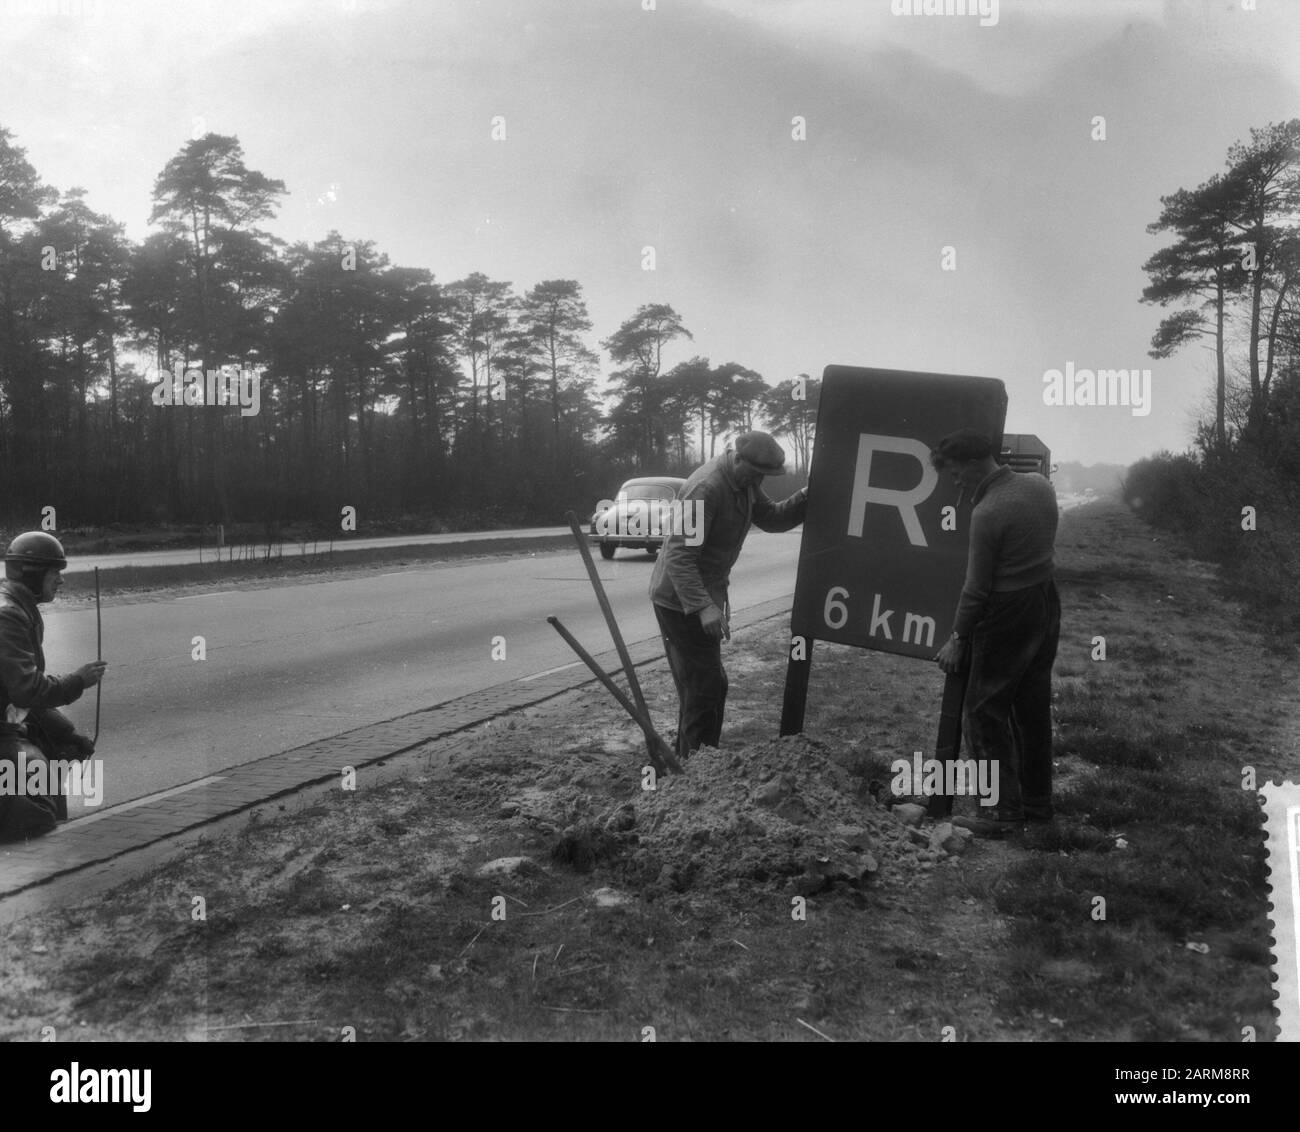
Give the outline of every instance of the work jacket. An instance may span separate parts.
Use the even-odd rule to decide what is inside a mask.
[[[803,522],[808,494],[805,488],[779,503],[772,501],[758,485],[740,486],[735,478],[730,447],[722,455],[697,468],[677,492],[684,511],[696,501],[702,504],[702,515],[692,538],[698,545],[688,545],[686,529],[674,530],[665,542],[652,574],[649,593],[653,604],[689,614],[697,613],[712,604],[725,611],[730,571],[738,557],[751,525],[772,533],[789,530]]]
[[[10,707],[33,710],[59,707],[77,701],[86,689],[83,680],[76,674],[55,678],[44,674],[45,662],[43,647],[44,623],[34,595],[22,584],[7,579],[0,582],[0,723],[5,722]]]
[[[57,708],[77,700],[86,688],[80,675],[55,678],[44,675],[43,622],[34,594],[24,586],[8,579],[0,581],[0,764],[9,764],[8,770],[24,775],[33,758],[57,759],[76,729]],[[0,842],[39,836],[69,816],[58,770],[47,779],[46,792],[0,794]],[[79,758],[85,753],[79,749],[70,757]]]

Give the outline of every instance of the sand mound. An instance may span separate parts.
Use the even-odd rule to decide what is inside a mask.
[[[916,869],[920,857],[940,857],[917,848],[904,827],[870,796],[860,797],[859,782],[838,763],[824,745],[800,735],[770,740],[739,750],[702,749],[689,760],[684,774],[668,776],[605,818],[606,831],[637,835],[633,860],[662,883],[676,890],[754,881],[806,895],[842,882],[859,888],[897,878]]]

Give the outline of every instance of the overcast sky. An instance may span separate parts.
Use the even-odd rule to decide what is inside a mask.
[[[1229,146],[1254,128],[1300,115],[1300,2],[1237,0],[1001,0],[994,21],[975,15],[894,15],[890,0],[653,0],[508,0],[229,0],[189,3],[70,0],[0,0],[0,119],[49,185],[86,188],[90,205],[145,237],[154,177],[189,138],[207,130],[239,137],[249,167],[285,181],[290,192],[271,230],[286,240],[318,240],[333,228],[349,239],[371,239],[398,264],[427,267],[445,284],[478,270],[524,290],[543,279],[576,278],[584,287],[598,340],[645,302],[672,303],[696,337],[666,356],[668,366],[695,353],[751,366],[773,382],[834,363],[1000,377],[1009,389],[1008,430],[1039,433],[1059,460],[1127,462],[1161,448],[1184,449],[1211,380],[1211,355],[1194,347],[1165,362],[1145,353],[1162,312],[1139,302],[1161,197],[1220,172]],[[1045,406],[1043,374],[1066,368],[1150,368],[1152,409]],[[655,271],[641,269],[644,246],[655,247]],[[1096,116],[1105,116],[1106,141],[1091,140]],[[942,270],[943,248],[955,249],[956,271]],[[505,118],[505,140],[492,139],[494,117]],[[795,116],[806,120],[806,140],[793,138]]]

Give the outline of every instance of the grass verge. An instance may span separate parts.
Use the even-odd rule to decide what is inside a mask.
[[[1296,776],[1296,693],[1233,605],[1214,599],[1214,574],[1155,543],[1122,507],[1100,503],[1066,515],[1058,545],[1064,617],[1056,680],[1058,824],[1015,842],[978,842],[961,857],[915,850],[862,888],[836,886],[808,897],[800,919],[788,890],[735,877],[706,888],[646,868],[631,837],[574,841],[573,832],[600,827],[641,788],[639,734],[600,690],[585,689],[491,723],[420,754],[407,778],[275,812],[86,904],[30,918],[0,931],[0,1036],[35,1037],[49,1024],[63,1037],[188,1039],[369,1039],[644,1039],[651,1027],[657,1039],[938,1040],[950,1026],[958,1040],[1239,1040],[1246,1025],[1266,1041],[1273,1032],[1260,812],[1242,774]],[[851,771],[862,806],[888,781],[891,760],[932,744],[940,675],[913,660],[818,645],[806,729]],[[742,757],[775,734],[785,668],[786,625],[780,618],[737,634],[726,656],[732,685],[724,747]],[[661,665],[644,675],[649,706],[662,724],[676,711],[671,681]],[[691,849],[717,869],[716,851],[706,837]],[[526,862],[484,875],[484,864],[517,856]]]

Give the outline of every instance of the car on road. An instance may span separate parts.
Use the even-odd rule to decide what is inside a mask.
[[[667,535],[671,533],[672,503],[685,479],[666,476],[630,478],[620,488],[614,500],[601,500],[592,516],[590,527],[590,539],[597,544],[604,559],[613,559],[617,548],[644,549],[653,556],[657,555]]]

